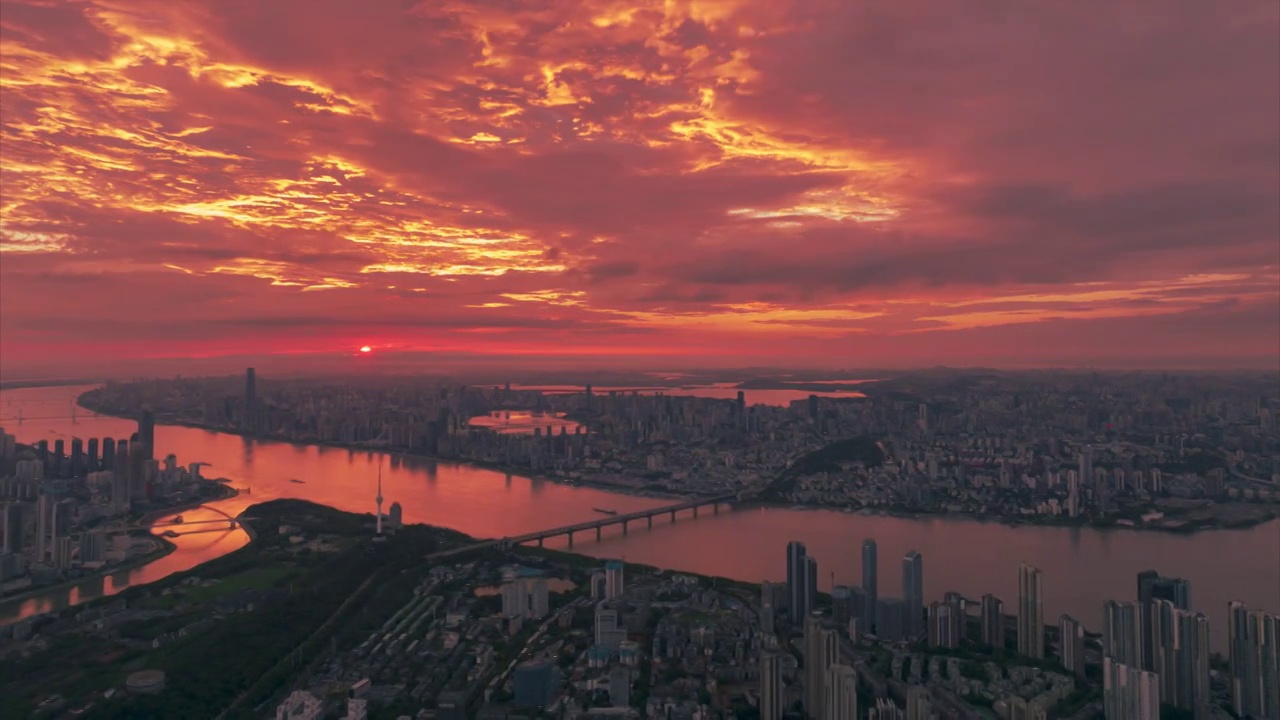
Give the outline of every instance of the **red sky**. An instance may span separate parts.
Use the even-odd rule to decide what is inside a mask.
[[[1219,2],[987,0],[950,13],[931,0],[673,0],[645,3],[574,0],[363,2],[337,0],[74,2],[4,0],[0,9],[2,172],[0,176],[0,370],[6,377],[142,358],[350,354],[366,343],[382,353],[701,365],[887,366],[902,365],[1278,366],[1280,348],[1280,6],[1272,0]]]

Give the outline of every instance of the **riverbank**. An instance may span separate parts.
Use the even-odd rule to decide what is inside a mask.
[[[1136,531],[1162,534],[1189,535],[1212,530],[1245,530],[1271,522],[1280,517],[1280,505],[1264,506],[1242,503],[1222,504],[1214,503],[1190,511],[1166,509],[1163,516],[1151,522],[1143,521],[1143,515],[1161,508],[1126,508],[1124,516],[1101,518],[1072,518],[1040,515],[1016,516],[885,507],[851,508],[845,505],[812,505],[789,502],[780,497],[767,500],[753,500],[750,504],[757,507],[844,512],[869,512],[883,516],[917,520],[935,519],[966,520],[1009,527],[1031,527]],[[397,457],[481,468],[530,479],[636,497],[676,500],[693,498],[695,494],[652,489],[642,480],[613,482],[606,478],[584,478],[534,472],[527,468],[482,460],[428,454],[399,448],[378,447],[356,444],[294,439],[267,434],[250,435],[235,428],[221,428],[193,421],[163,416],[157,420],[163,424],[301,447],[311,446],[343,450],[354,453],[381,453]],[[85,392],[76,401],[83,407],[99,414],[127,417],[105,409],[98,409],[84,403]]]
[[[1062,518],[1039,516],[1024,518],[968,513],[937,512],[879,507],[862,507],[756,502],[758,506],[783,508],[796,511],[831,511],[854,515],[915,520],[950,520],[974,522],[1013,528],[1057,528],[1087,530],[1113,530],[1180,535],[1193,535],[1201,532],[1243,530],[1263,525],[1280,519],[1280,507],[1253,506],[1259,511],[1246,518],[1216,523],[1204,519],[1184,520],[1177,516],[1163,518],[1174,523],[1169,525],[1137,525],[1124,518],[1101,521],[1083,518]]]
[[[56,583],[30,587],[21,593],[0,597],[0,608],[5,608],[39,596],[62,591],[91,582],[99,581],[111,575],[132,570],[162,559],[177,550],[177,545],[162,536],[152,534],[148,539],[158,546],[155,550],[114,565],[104,567],[90,574]],[[0,626],[11,623],[0,621]]]

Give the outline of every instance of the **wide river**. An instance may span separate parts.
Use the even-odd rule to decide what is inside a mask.
[[[992,592],[1004,599],[1010,612],[1016,605],[1018,564],[1026,560],[1044,570],[1046,622],[1066,612],[1098,630],[1103,600],[1135,598],[1137,572],[1148,568],[1191,579],[1193,607],[1210,616],[1215,648],[1225,650],[1226,603],[1238,599],[1258,608],[1280,612],[1280,521],[1242,530],[1209,531],[1189,536],[1134,531],[1018,526],[962,519],[916,519],[759,507],[692,518],[683,513],[675,524],[656,519],[653,528],[633,527],[628,537],[611,528],[598,544],[592,535],[576,538],[575,552],[751,581],[782,580],[785,572],[785,544],[800,539],[818,560],[822,586],[856,583],[860,575],[859,548],[865,537],[878,541],[881,595],[901,594],[900,557],[913,548],[924,556],[926,602],[952,589],[974,598]],[[172,426],[156,427],[157,457],[175,453],[181,463],[208,462],[206,477],[228,477],[243,494],[215,505],[233,516],[253,504],[276,498],[301,498],[348,511],[374,512],[378,465],[382,462],[385,506],[399,501],[405,521],[448,527],[479,537],[499,537],[601,517],[592,508],[632,511],[660,505],[667,501],[570,486],[465,465],[387,454],[252,440],[217,432]],[[73,400],[89,386],[11,390],[0,393],[0,425],[26,443],[72,437],[127,437],[136,430],[135,422],[78,411],[72,421]],[[177,551],[148,565],[19,602],[0,604],[0,624],[165,577],[237,549],[249,540],[242,530],[176,537]],[[184,510],[186,521],[218,518],[212,510]]]

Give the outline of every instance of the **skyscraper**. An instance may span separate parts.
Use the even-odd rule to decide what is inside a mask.
[[[36,504],[36,549],[35,562],[40,563],[46,560],[50,550],[49,540],[51,519],[55,499],[45,492],[40,492]]]
[[[95,472],[100,468],[99,459],[99,438],[90,438],[87,443],[87,455],[86,470],[89,472]]]
[[[793,625],[799,625],[808,615],[809,606],[806,597],[808,584],[806,579],[807,569],[805,545],[798,541],[793,541],[787,544],[787,563],[786,568],[788,608],[788,618]]]
[[[1044,637],[1042,572],[1025,562],[1019,565],[1019,597],[1017,639],[1019,654],[1034,658],[1044,659]]]
[[[821,613],[813,612],[806,617],[804,631],[805,655],[805,700],[804,705],[806,716],[812,720],[823,720],[826,696],[825,689],[829,669],[839,661],[839,640],[837,632],[827,626]]]
[[[1126,602],[1106,601],[1103,605],[1102,647],[1104,656],[1109,657],[1119,663],[1136,668],[1140,668],[1142,659],[1141,630],[1140,626],[1142,615],[1139,604],[1135,602]]]
[[[242,419],[242,432],[253,433],[256,429],[257,408],[256,385],[256,376],[255,369],[251,367],[245,370],[245,392],[244,415]]]
[[[144,408],[141,412],[138,428],[139,441],[143,446],[144,458],[147,460],[154,459],[155,447],[155,423],[154,412],[148,408]]]
[[[1159,599],[1169,601],[1175,609],[1186,610],[1190,609],[1190,590],[1189,581],[1179,578],[1161,576],[1156,570],[1148,570],[1138,573],[1137,578],[1138,601],[1141,613],[1140,629],[1141,627],[1142,668],[1148,670],[1156,670],[1154,656],[1155,643],[1153,623],[1153,601]]]
[[[999,598],[990,594],[982,596],[981,605],[982,622],[981,624],[982,640],[984,644],[997,648],[1004,648],[1004,620],[1003,603]]]
[[[908,636],[914,638],[923,635],[924,624],[923,579],[923,558],[917,551],[911,550],[903,557],[903,598],[905,606],[906,616],[904,623],[904,629]]]
[[[140,440],[136,443],[131,443],[128,449],[127,484],[131,501],[146,501],[148,494],[147,483],[147,466],[148,454],[146,441]]]
[[[116,441],[111,437],[105,437],[102,441],[102,451],[101,468],[104,470],[114,470],[116,465]]]
[[[1085,678],[1085,664],[1084,629],[1082,625],[1069,615],[1063,614],[1059,621],[1060,651],[1059,655],[1062,667],[1080,678]]]
[[[1233,711],[1240,717],[1271,718],[1280,717],[1280,616],[1258,610],[1250,611],[1244,603],[1236,601],[1228,605],[1228,630],[1230,674],[1230,687]]]
[[[928,642],[931,647],[955,648],[959,646],[965,621],[963,612],[957,604],[946,602],[934,602],[929,606],[928,617]]]
[[[825,679],[824,720],[858,720],[857,687],[857,672],[851,667],[840,663],[830,666]]]
[[[1103,662],[1104,713],[1106,720],[1159,720],[1160,714],[1159,683],[1157,674],[1118,662],[1109,657],[1104,657]]]
[[[877,620],[876,613],[878,606],[878,584],[877,545],[873,539],[868,539],[863,542],[861,553],[862,559],[862,588],[866,596],[865,604],[868,609],[865,619],[868,625],[867,631],[873,631]]]
[[[23,549],[25,517],[22,504],[15,502],[5,504],[3,511],[3,544],[2,549],[4,554],[19,553]]]
[[[760,661],[761,665],[760,674],[760,714],[761,720],[781,720],[785,710],[785,690],[783,682],[782,654],[770,651],[761,652]]]
[[[72,477],[81,477],[85,472],[85,460],[83,442],[82,438],[73,437],[71,443],[71,471]]]

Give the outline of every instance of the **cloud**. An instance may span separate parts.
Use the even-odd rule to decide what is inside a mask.
[[[0,119],[0,365],[32,367],[91,342],[99,359],[217,354],[327,353],[371,337],[405,352],[592,357],[684,357],[691,363],[775,361],[812,365],[855,356],[880,364],[1054,362],[1044,346],[1070,347],[1063,361],[1132,364],[1144,356],[1220,365],[1275,357],[1280,329],[1265,309],[1280,302],[1280,64],[1280,7],[1266,0],[1242,0],[1227,7],[1132,0],[1051,5],[990,0],[956,16],[922,0],[846,2],[815,0],[620,3],[463,0],[399,3],[100,0],[66,3],[8,0],[0,24],[4,115]],[[1188,329],[1201,326],[1218,344],[1207,354]]]

